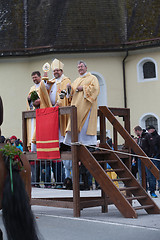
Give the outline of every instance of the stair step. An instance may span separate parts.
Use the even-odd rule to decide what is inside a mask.
[[[106,169],[105,172],[120,172],[124,171],[124,169]]]
[[[102,155],[108,154],[109,156],[110,152],[106,150],[107,151],[100,151],[102,150],[98,151],[100,150],[96,151],[98,150],[92,152],[93,155],[100,155],[104,154]]]
[[[135,196],[133,197],[126,197],[126,200],[133,200],[144,199],[148,197],[146,196]]]
[[[107,164],[112,163],[117,163],[119,161],[117,160],[98,160],[98,163],[109,163]]]
[[[127,177],[125,178],[120,178],[112,179],[112,181],[128,181],[133,179],[128,177]]]
[[[154,208],[154,205],[144,205],[140,206],[134,207],[133,206],[134,210],[138,210],[145,209]]]
[[[105,161],[109,164],[110,163],[117,163],[119,161],[117,160],[107,160]]]
[[[127,190],[125,191],[130,190],[136,190],[140,188],[136,186],[132,187],[122,187],[118,189],[121,191]]]

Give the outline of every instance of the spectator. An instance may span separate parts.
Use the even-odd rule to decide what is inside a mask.
[[[22,152],[23,152],[23,148],[21,142],[20,144],[20,139],[17,139],[14,143],[15,146]]]
[[[136,126],[134,129],[135,133],[138,137],[138,144],[142,149],[148,156],[149,157],[151,157],[152,153],[152,147],[150,143],[150,139],[149,132],[148,134],[144,128],[143,130],[140,126]],[[157,198],[157,195],[155,193],[156,187],[156,183],[155,178],[151,172],[150,172],[148,168],[144,168],[146,169],[147,179],[148,184],[149,182],[149,189],[151,197],[156,198]],[[138,170],[140,178],[140,180],[142,179],[141,176],[141,161],[138,157]]]
[[[131,159],[131,171],[135,178],[137,178],[138,168],[138,158],[134,156],[132,156]],[[131,135],[136,142],[136,144],[138,140],[136,136],[135,138],[133,135]],[[134,154],[135,154],[133,150],[131,148],[131,153]]]
[[[4,136],[0,136],[0,143],[5,143],[5,137]]]
[[[44,160],[46,161],[41,161],[41,181],[44,182],[44,187],[47,188],[51,188],[51,166],[52,162],[50,161]]]
[[[63,163],[65,171],[65,178],[71,178],[72,180],[72,160],[63,160]]]
[[[80,178],[80,182],[84,183],[80,186],[81,191],[82,190],[91,190],[92,188],[92,175],[90,173],[81,162],[79,162],[79,166],[80,166],[79,170]]]
[[[106,141],[111,148],[113,149],[112,138],[109,138],[107,135],[106,140]]]
[[[147,130],[149,134],[149,141],[151,148],[150,152],[151,150],[150,156],[153,158],[160,159],[160,136],[157,132],[154,126],[152,125],[151,125],[147,127]],[[160,170],[160,161],[156,160],[152,160],[152,161],[159,170]],[[156,180],[152,173],[150,172],[149,171],[149,176],[154,183],[155,185]],[[158,180],[158,189],[160,193],[160,180]]]
[[[12,145],[11,144],[11,139],[10,138],[6,138],[5,143],[6,144]]]
[[[17,139],[18,138],[14,135],[10,137],[11,143],[13,146],[14,144]]]

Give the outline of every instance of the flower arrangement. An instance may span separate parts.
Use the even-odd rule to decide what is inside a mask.
[[[30,98],[32,102],[33,102],[38,99],[39,99],[39,97],[37,91],[33,91],[32,93],[31,91],[31,97]]]
[[[16,148],[16,146],[11,145],[7,144],[3,147],[5,148],[0,149],[0,150],[2,153],[3,158],[6,166],[9,170],[10,174],[11,184],[12,193],[13,191],[13,179],[12,172],[13,170],[17,171],[21,171],[25,168],[23,168],[23,164],[20,158],[20,157],[22,153],[21,151]]]
[[[6,161],[11,161],[13,168],[17,168],[15,169],[20,170],[22,169],[22,163],[20,157],[22,153],[22,152],[17,149],[16,146],[11,145],[7,144],[3,147],[5,148],[0,149],[0,150],[2,153],[2,155],[6,163],[8,162]]]
[[[30,98],[29,96],[28,101],[30,108],[30,110],[33,110],[33,106],[36,108],[40,107],[35,105],[34,106],[34,102],[38,99],[39,99],[39,95],[38,95],[37,91],[32,91],[30,94]]]

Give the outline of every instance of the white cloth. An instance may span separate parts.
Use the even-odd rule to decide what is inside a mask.
[[[50,88],[50,90],[49,95],[52,105],[53,107],[55,105],[56,101],[56,97],[57,87],[57,83],[61,82],[63,78],[64,74],[61,74],[63,75],[59,78],[55,79],[55,83],[53,84],[52,85],[51,90],[50,87],[50,84],[46,82],[44,82],[44,83],[46,87],[47,90],[49,90]]]
[[[97,143],[97,136],[95,135],[88,135],[86,134],[88,126],[90,114],[91,110],[90,111],[84,124],[82,128],[80,133],[78,135],[78,142],[80,142],[85,145],[96,145]],[[71,133],[72,132],[68,131],[65,136],[64,139],[64,144],[69,145],[71,145]]]
[[[57,83],[60,82],[61,82],[61,79],[62,81],[64,75],[62,73],[62,76],[60,78],[56,79],[55,78],[55,83],[53,84],[52,85],[51,89],[49,95],[52,105],[54,106],[56,102],[56,97],[57,87]],[[61,134],[60,127],[59,130],[59,143],[63,142],[64,140],[64,138]],[[45,85],[47,90],[49,90],[50,88],[50,84],[46,82],[44,82]]]
[[[31,149],[32,153],[34,151],[36,151],[36,144],[32,143],[32,139],[34,131],[34,118],[31,118]],[[36,90],[38,87],[39,89],[40,83],[36,84],[35,85]]]
[[[57,89],[56,80],[54,84],[53,83],[51,89],[50,88],[50,84],[49,84],[46,82],[44,82],[45,85],[47,90],[49,90],[50,89],[49,95],[51,102],[52,106],[54,106],[56,102],[56,95]]]

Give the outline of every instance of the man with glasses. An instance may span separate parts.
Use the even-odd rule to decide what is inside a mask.
[[[84,144],[85,145],[92,145],[96,146],[97,142],[97,99],[100,89],[98,79],[93,75],[89,72],[87,70],[87,66],[85,62],[81,60],[79,60],[77,68],[78,68],[79,76],[72,84],[72,85],[67,84],[67,88],[71,88],[70,92],[71,100],[71,104],[77,107],[78,130],[78,141]],[[71,122],[69,121],[67,126],[65,139],[64,142],[66,144],[71,144]]]
[[[71,105],[77,106],[77,112],[78,134],[78,141],[85,145],[89,145],[89,151],[94,151],[97,143],[97,99],[100,89],[98,79],[93,75],[87,71],[87,66],[84,61],[80,60],[77,65],[79,76],[71,85],[67,84],[67,89],[68,97],[71,97]],[[88,170],[80,163],[79,164],[81,165],[80,170],[84,184],[84,189],[92,189],[92,177]],[[67,145],[71,145],[71,123],[69,119],[66,131],[64,142]]]

